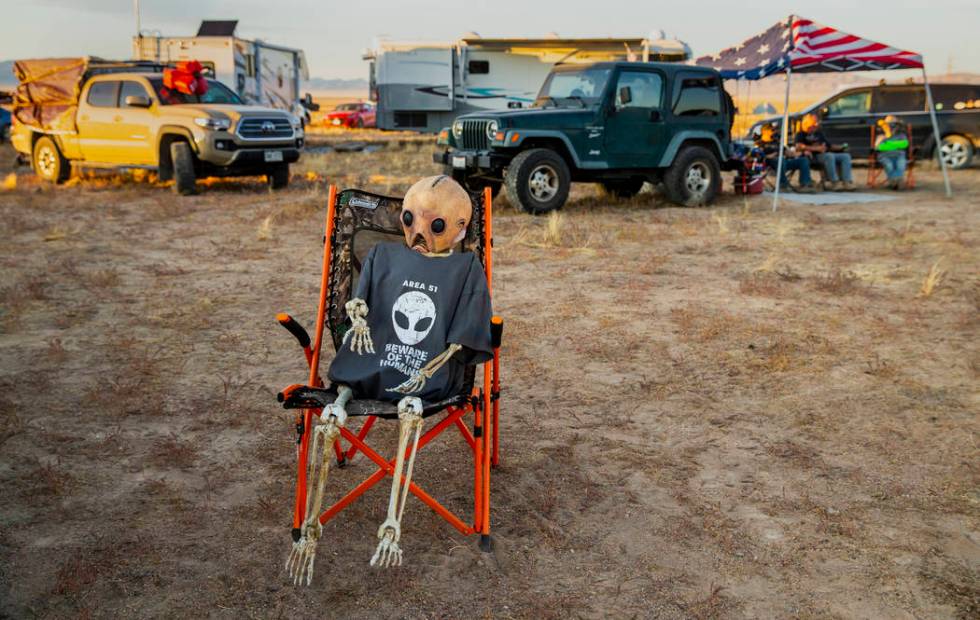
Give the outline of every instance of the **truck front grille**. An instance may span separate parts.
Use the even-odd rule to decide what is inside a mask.
[[[489,140],[486,132],[487,126],[489,121],[481,120],[463,120],[462,146],[464,149],[485,150],[489,148]]]
[[[237,132],[240,137],[247,140],[276,140],[291,139],[294,134],[291,124],[287,119],[279,118],[245,118],[239,122]]]

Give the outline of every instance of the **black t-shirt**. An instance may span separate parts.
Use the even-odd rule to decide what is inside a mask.
[[[809,132],[799,131],[796,135],[794,144],[803,144],[809,146],[820,145],[824,145],[829,148],[830,146],[829,142],[821,131],[818,130],[813,132]]]
[[[330,365],[328,376],[332,382],[349,386],[356,398],[398,401],[406,395],[399,392],[388,391],[404,382],[453,343],[463,347],[429,379],[419,393],[410,394],[428,402],[436,402],[457,394],[463,385],[465,365],[485,362],[492,357],[490,329],[491,305],[485,274],[475,254],[469,252],[440,257],[427,257],[399,243],[380,243],[372,248],[364,262],[354,297],[363,299],[368,307],[367,321],[376,353],[358,354],[351,350],[348,338]]]

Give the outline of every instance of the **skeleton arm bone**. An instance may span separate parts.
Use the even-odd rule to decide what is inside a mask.
[[[345,307],[352,324],[351,329],[344,335],[344,342],[353,335],[351,339],[351,350],[361,355],[365,353],[375,353],[373,342],[370,334],[370,330],[365,319],[369,311],[366,302],[362,299],[358,298],[354,298],[346,303]]]
[[[407,394],[420,391],[424,388],[426,381],[432,377],[452,356],[462,348],[461,345],[451,343],[447,349],[435,357],[425,366],[403,383],[393,388],[389,388],[387,391],[396,392]]]

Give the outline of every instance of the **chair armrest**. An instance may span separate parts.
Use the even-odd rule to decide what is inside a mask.
[[[502,340],[503,320],[501,316],[493,316],[491,320],[491,339],[492,347],[495,349],[499,348]]]

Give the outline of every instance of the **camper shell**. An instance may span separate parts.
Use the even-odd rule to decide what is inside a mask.
[[[308,67],[302,50],[272,44],[258,40],[247,40],[236,35],[237,20],[204,20],[196,36],[170,37],[142,33],[133,39],[133,51],[135,59],[166,64],[182,61],[197,60],[219,81],[229,86],[248,104],[275,108],[287,111],[309,123],[311,110],[317,110],[310,95],[300,96],[302,81],[309,79]]]
[[[667,38],[661,33],[660,38],[587,38],[571,39],[553,38],[533,39],[464,37],[458,41],[446,43],[383,42],[363,56],[369,63],[370,97],[377,102],[377,126],[382,129],[434,132],[450,124],[461,114],[476,112],[526,108],[531,106],[544,80],[555,65],[621,60],[679,62],[691,58],[691,50],[684,42]]]

